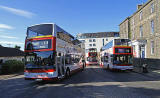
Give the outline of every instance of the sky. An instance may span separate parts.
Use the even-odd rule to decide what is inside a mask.
[[[115,31],[119,31],[119,24],[125,19],[129,16],[133,14],[137,9],[137,5],[140,4],[144,3],[148,0],[0,0],[0,44],[6,47],[13,47],[16,45],[21,46],[21,50],[24,50],[24,45],[27,27],[35,24],[46,23],[55,23],[66,31],[75,36],[79,33],[85,33]]]

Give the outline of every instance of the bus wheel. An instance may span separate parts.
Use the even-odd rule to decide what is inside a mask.
[[[109,70],[110,69],[108,64],[107,66],[107,70]]]
[[[83,64],[82,70],[86,69],[85,68],[85,64]]]
[[[65,74],[65,78],[69,78],[70,76],[70,70],[68,68]]]

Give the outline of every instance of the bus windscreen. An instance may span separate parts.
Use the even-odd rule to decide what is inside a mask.
[[[36,67],[41,68],[40,66],[42,66],[46,68],[48,68],[44,66],[46,66],[50,67],[48,66],[55,67],[55,54],[57,54],[53,51],[44,51],[42,52],[38,52],[26,53],[25,56],[25,62],[26,68],[32,68]]]
[[[133,59],[132,55],[114,55],[113,63],[116,64],[132,64],[133,63]]]
[[[97,52],[89,52],[89,56],[96,57],[97,56]]]
[[[30,38],[38,36],[51,35],[52,35],[53,29],[53,25],[51,24],[44,24],[40,25],[36,25],[28,28],[27,31],[27,38]]]

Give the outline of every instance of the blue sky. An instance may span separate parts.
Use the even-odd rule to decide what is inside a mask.
[[[133,14],[136,10],[136,5],[148,1],[146,0],[1,0],[0,3],[0,43],[4,46],[8,46],[13,47],[17,45],[21,46],[21,48],[23,51],[26,32],[26,28],[31,25],[35,24],[44,23],[55,23],[74,36],[79,33],[99,32],[112,31],[119,31],[119,27],[118,25],[127,17]]]

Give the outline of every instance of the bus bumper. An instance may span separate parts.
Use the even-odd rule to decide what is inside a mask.
[[[47,73],[36,73],[24,72],[25,80],[57,80],[58,78],[55,72]]]
[[[51,80],[55,81],[59,79],[57,77],[53,78],[25,78],[27,77],[23,78],[26,80],[30,80],[43,81],[53,81]]]

